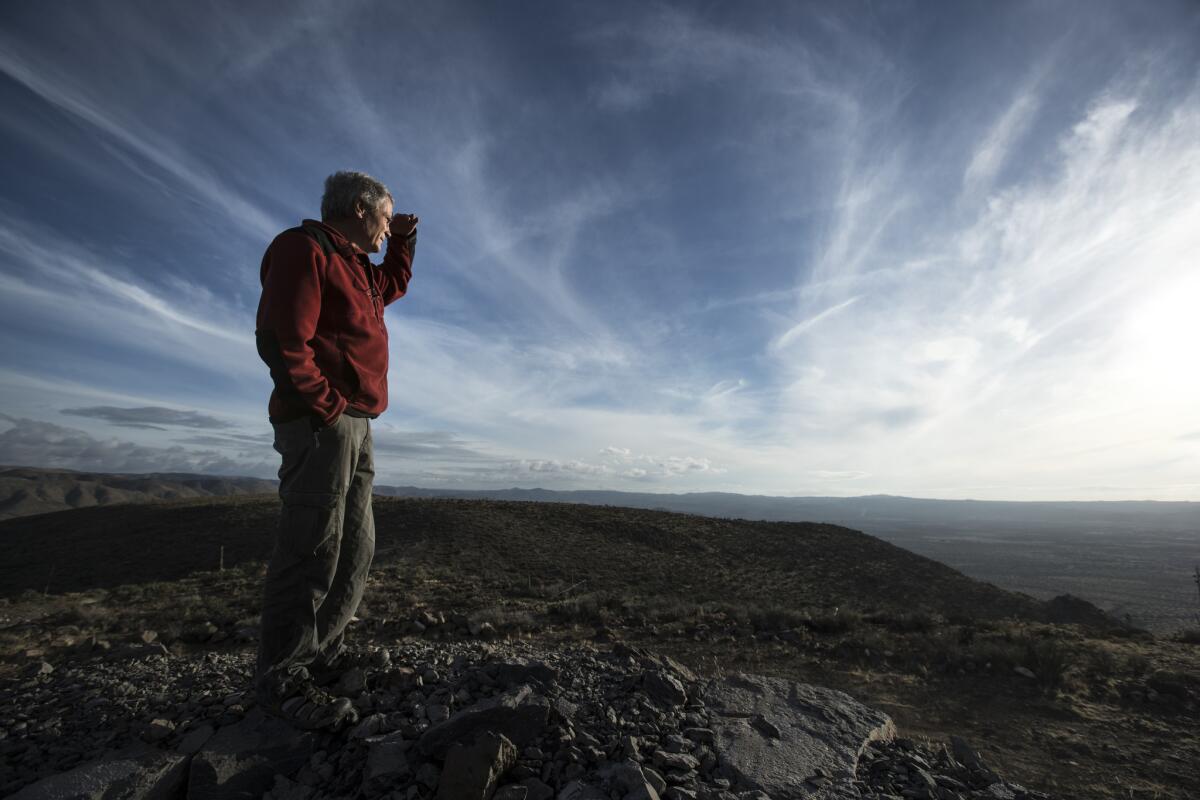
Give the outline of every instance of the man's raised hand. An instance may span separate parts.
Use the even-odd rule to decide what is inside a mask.
[[[390,235],[402,238],[410,237],[416,229],[419,219],[416,215],[396,213],[393,217],[390,223]]]

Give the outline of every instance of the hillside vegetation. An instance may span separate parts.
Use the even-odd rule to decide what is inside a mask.
[[[944,565],[856,531],[831,525],[725,520],[655,511],[580,505],[434,499],[379,499],[375,502],[377,563],[398,562],[473,583],[478,599],[494,599],[519,588],[559,582],[590,593],[673,598],[695,602],[751,603],[791,608],[924,611],[949,616],[1043,618],[1045,605],[966,577]],[[265,559],[270,554],[279,505],[273,496],[121,505],[55,513],[0,523],[0,535],[8,545],[0,555],[0,593],[11,595],[27,590],[76,591],[182,578],[192,572]]]

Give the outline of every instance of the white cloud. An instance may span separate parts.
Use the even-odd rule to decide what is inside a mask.
[[[907,280],[881,282],[858,302],[854,316],[814,317],[821,325],[800,323],[804,337],[789,336],[790,349],[772,348],[784,373],[795,376],[786,389],[778,433],[813,461],[836,462],[838,449],[859,454],[858,467],[889,492],[963,493],[972,492],[995,497],[1055,496],[1051,485],[1082,493],[1082,486],[1138,485],[1135,465],[1155,460],[1166,483],[1185,486],[1189,459],[1172,462],[1168,454],[1185,455],[1171,443],[1186,407],[1200,401],[1200,387],[1184,364],[1199,290],[1188,278],[1200,240],[1200,114],[1194,92],[1154,110],[1126,92],[1104,91],[1056,143],[1057,160],[1041,173],[997,192],[974,220],[931,219],[927,230],[897,253],[867,246],[862,264],[888,258],[926,264]],[[1083,443],[1115,443],[1101,454],[1071,455]],[[871,207],[845,210],[856,217]],[[827,287],[834,277],[818,272]]]
[[[0,265],[0,282],[5,288],[9,320],[26,317],[34,324],[52,327],[61,333],[72,331],[98,349],[107,343],[114,354],[131,350],[154,352],[171,361],[182,360],[207,371],[237,374],[259,372],[250,319],[244,318],[227,303],[213,302],[210,291],[176,277],[169,280],[171,299],[154,291],[111,260],[73,244],[58,242],[53,249],[47,244],[55,240],[41,226],[0,214],[0,246],[6,255]],[[203,317],[191,309],[203,310]]]
[[[1009,159],[1014,149],[1028,132],[1040,110],[1045,79],[1050,66],[1049,58],[1016,93],[1010,104],[997,118],[971,158],[963,175],[963,189],[968,196],[976,196],[989,190],[997,174]]]
[[[861,297],[855,296],[829,307],[798,323],[789,328],[770,344],[771,349],[775,351],[784,349],[796,339],[816,326],[826,319],[842,311],[857,302]]]
[[[0,413],[0,420],[9,424],[7,429],[0,432],[0,464],[113,472],[143,473],[148,472],[179,472],[262,477],[270,477],[277,465],[272,466],[268,460],[238,459],[216,450],[188,448],[178,445],[163,447],[147,446],[116,438],[97,438],[82,430]]]

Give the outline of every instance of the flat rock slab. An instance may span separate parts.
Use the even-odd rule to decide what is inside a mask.
[[[422,752],[442,761],[453,744],[471,742],[480,731],[501,734],[520,748],[532,744],[542,732],[548,720],[550,706],[546,699],[533,691],[528,684],[509,689],[500,695],[482,700],[452,716],[446,721],[429,728],[420,738],[419,745]]]
[[[188,800],[228,800],[232,798],[258,798],[273,786],[276,774],[290,774],[306,763],[314,748],[315,733],[299,730],[284,722],[266,715],[258,708],[239,723],[220,729],[193,758],[188,777]]]
[[[862,750],[872,741],[893,739],[896,726],[886,714],[865,706],[843,692],[781,679],[754,675],[738,674],[707,684],[703,693],[710,712],[719,772],[744,788],[761,789],[774,800],[790,800],[794,798],[858,798],[852,782]]]
[[[147,748],[135,748],[80,765],[66,772],[51,776],[28,786],[13,795],[14,800],[99,800],[103,798],[107,800],[172,800],[180,795],[187,776],[189,757],[181,754],[165,752]]]

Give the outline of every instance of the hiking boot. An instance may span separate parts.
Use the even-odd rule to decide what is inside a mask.
[[[260,704],[265,712],[289,723],[296,727],[308,730],[325,729],[335,729],[345,722],[357,722],[357,713],[349,698],[335,697],[317,687],[309,679],[301,679],[293,684],[290,692],[286,690],[275,693],[267,700],[260,700]]]
[[[390,653],[385,649],[370,651],[353,651],[345,650],[340,653],[327,665],[312,664],[308,668],[315,684],[324,687],[336,683],[347,673],[355,669],[361,670],[364,676],[375,670],[385,668],[390,664]]]

